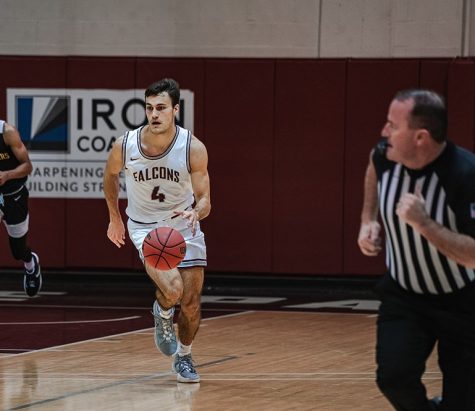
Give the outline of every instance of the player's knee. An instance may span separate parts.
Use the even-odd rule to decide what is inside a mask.
[[[198,295],[181,301],[180,308],[183,312],[186,317],[191,318],[199,317],[200,315],[201,307],[200,300],[200,296]]]
[[[162,292],[164,298],[166,299],[170,306],[177,304],[181,299],[183,294],[183,283],[179,280],[174,280],[170,285],[167,290],[163,291]]]

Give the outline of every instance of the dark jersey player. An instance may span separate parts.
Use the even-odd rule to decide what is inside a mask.
[[[0,119],[0,219],[5,225],[9,240],[10,249],[13,257],[17,260],[23,261],[25,271],[23,284],[26,294],[31,297],[35,296],[40,290],[42,283],[42,278],[38,255],[30,250],[27,241],[29,222],[29,215],[28,204],[29,194],[25,184],[28,176],[32,170],[32,165],[27,151],[16,128]]]

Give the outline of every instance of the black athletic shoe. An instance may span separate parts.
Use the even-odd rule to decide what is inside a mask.
[[[34,269],[32,273],[30,273],[25,269],[24,279],[23,283],[25,292],[29,297],[33,297],[38,294],[41,288],[42,284],[41,267],[40,267],[38,255],[32,251],[32,257],[34,264]]]

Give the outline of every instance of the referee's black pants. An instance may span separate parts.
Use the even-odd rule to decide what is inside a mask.
[[[381,391],[397,411],[434,411],[428,400],[425,387],[421,380],[425,367],[426,361],[437,343],[439,366],[443,376],[442,404],[439,410],[446,411],[475,411],[475,284],[454,293],[441,296],[424,296],[405,291],[387,274],[375,288],[381,299],[381,304],[377,324],[377,341],[376,350],[377,372],[377,384]]]

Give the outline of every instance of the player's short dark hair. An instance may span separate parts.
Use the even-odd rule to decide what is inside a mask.
[[[435,141],[440,143],[446,140],[447,136],[447,112],[444,98],[439,94],[431,90],[419,89],[407,89],[397,93],[393,100],[404,101],[411,99],[414,101],[414,106],[410,114],[409,123],[409,127],[413,129],[419,128],[427,130]]]
[[[178,82],[171,78],[165,78],[151,84],[145,91],[145,98],[151,96],[155,96],[163,92],[167,92],[171,99],[174,108],[180,101],[180,88]]]

